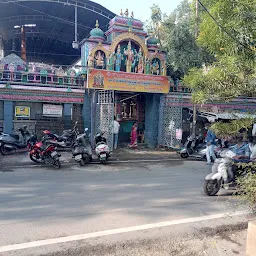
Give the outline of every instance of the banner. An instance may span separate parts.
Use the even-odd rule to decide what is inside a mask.
[[[87,88],[96,89],[111,90],[126,91],[137,92],[160,93],[168,93],[170,85],[168,78],[165,76],[151,75],[135,73],[118,72],[105,70],[93,69],[89,69],[87,79]]]
[[[43,104],[43,114],[44,116],[57,117],[62,117],[62,113],[63,109],[62,105],[45,104]]]
[[[30,107],[22,106],[16,106],[15,109],[15,117],[24,118],[30,118]]]

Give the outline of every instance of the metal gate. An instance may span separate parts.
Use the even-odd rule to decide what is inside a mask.
[[[107,138],[107,142],[110,149],[111,151],[113,148],[113,133],[114,113],[114,91],[98,91],[97,96],[96,110],[95,117],[95,133],[102,132],[104,132],[104,136]]]
[[[160,112],[159,123],[158,144],[164,146],[171,147],[175,147],[180,144],[181,140],[180,138],[177,138],[177,132],[182,130],[182,108],[179,103],[181,102],[181,99],[169,96],[170,95],[165,95],[161,97],[160,108],[159,114]]]

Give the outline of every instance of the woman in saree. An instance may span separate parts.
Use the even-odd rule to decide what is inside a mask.
[[[130,148],[136,149],[138,147],[137,142],[137,130],[138,126],[136,122],[135,122],[132,127],[130,139],[131,139],[131,141],[129,145]]]

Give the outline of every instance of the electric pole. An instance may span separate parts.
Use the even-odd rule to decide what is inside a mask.
[[[192,138],[195,138],[196,136],[196,123],[197,115],[196,104],[193,104],[193,116],[192,131]],[[196,0],[196,25],[195,34],[195,38],[197,38],[198,34],[198,0]]]
[[[25,26],[22,25],[21,28],[21,58],[22,58],[25,63],[26,61],[26,37],[25,30]]]

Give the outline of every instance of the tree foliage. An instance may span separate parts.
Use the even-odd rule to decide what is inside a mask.
[[[160,45],[162,49],[167,52],[167,64],[172,76],[176,78],[183,78],[184,75],[188,73],[189,69],[192,67],[201,67],[203,63],[212,63],[214,57],[205,50],[199,47],[196,41],[194,27],[194,15],[188,0],[183,0],[176,10],[174,10],[170,15],[163,14],[159,6],[155,5],[151,6],[151,27],[160,40]]]
[[[211,130],[213,130],[217,137],[220,138],[228,136],[232,136],[233,137],[237,136],[240,132],[242,130],[248,130],[254,123],[254,119],[252,118],[242,118],[244,119],[234,120],[233,120],[229,123],[217,122],[212,125],[211,126]]]
[[[256,31],[255,23],[256,19],[256,0],[198,0],[201,4],[201,9],[199,19],[200,23],[199,28],[199,35],[197,41],[201,47],[207,48],[210,52],[216,56],[216,61],[206,68],[191,69],[189,73],[184,79],[184,83],[190,86],[193,90],[193,101],[196,103],[205,103],[211,101],[229,101],[238,96],[256,96],[256,72],[255,53]],[[256,204],[256,174],[250,173],[246,176],[238,179],[238,190],[236,194],[240,198],[244,200],[253,209]],[[211,127],[219,137],[229,135],[234,136],[238,134],[242,128],[247,129],[254,123],[254,119],[242,119],[233,121],[230,123],[217,123],[211,126]],[[256,169],[255,163],[245,164],[244,168],[251,170]]]
[[[240,95],[247,96],[252,96],[256,94],[256,77],[255,52],[254,48],[256,40],[256,27],[254,26],[256,19],[256,0],[206,0],[200,1],[209,12],[209,13],[201,7],[200,15],[199,36],[197,40],[200,46],[207,48],[210,52],[216,56],[216,61],[205,70],[205,68],[191,69],[189,73],[184,80],[185,84],[189,85],[194,91],[193,100],[198,103],[204,103],[207,101],[214,101],[218,100],[225,101],[231,100]]]
[[[239,177],[237,181],[238,188],[237,190],[234,194],[234,196],[240,199],[243,203],[248,204],[251,209],[255,212],[256,212],[256,174],[255,172],[256,168],[256,164],[252,162],[253,163],[245,164],[239,164],[243,166],[242,167],[247,169],[248,171],[247,175],[245,176]]]

